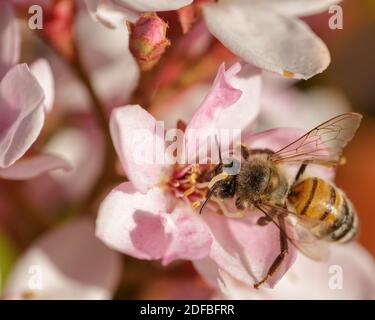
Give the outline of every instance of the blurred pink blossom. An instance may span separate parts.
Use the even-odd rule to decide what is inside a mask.
[[[68,170],[70,166],[60,158],[46,154],[24,159],[17,162],[28,150],[38,137],[44,124],[46,113],[52,108],[54,96],[54,90],[53,77],[48,63],[44,60],[39,60],[33,63],[30,68],[25,64],[17,64],[19,56],[20,44],[19,28],[11,5],[3,2],[0,14],[1,27],[0,32],[0,119],[0,177],[11,179],[27,179],[51,170],[58,169]]]
[[[53,229],[33,243],[18,261],[6,284],[5,293],[5,299],[111,299],[118,284],[121,274],[121,260],[119,255],[109,249],[96,239],[94,225],[90,220],[80,219]]]

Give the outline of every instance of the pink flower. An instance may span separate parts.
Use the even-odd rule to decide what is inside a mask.
[[[217,270],[214,264],[204,266],[202,265],[198,266],[198,271],[214,286],[220,288],[218,297],[232,299],[351,299],[375,299],[375,281],[373,275],[375,271],[375,262],[372,256],[362,247],[356,243],[343,246],[337,246],[333,249],[329,260],[325,262],[315,262],[300,254],[295,263],[291,268],[288,273],[273,290],[263,288],[256,290],[250,287],[246,284],[233,278],[227,273]]]
[[[8,3],[3,3],[0,15],[1,26],[0,31],[0,124],[0,177],[11,179],[28,179],[50,170],[59,169],[69,169],[69,165],[61,159],[47,154],[17,161],[25,154],[38,137],[44,124],[46,114],[52,107],[54,95],[53,77],[48,63],[44,60],[39,60],[32,64],[30,68],[25,64],[17,64],[19,56],[19,31],[12,7]]]
[[[219,214],[213,209],[208,209],[200,216],[196,209],[205,198],[205,187],[196,182],[198,174],[203,174],[206,167],[201,165],[185,165],[169,166],[158,163],[140,164],[136,162],[135,153],[148,153],[152,147],[148,142],[139,137],[139,130],[143,130],[152,135],[157,143],[163,140],[157,133],[157,121],[141,107],[132,105],[118,108],[113,111],[110,122],[112,138],[123,168],[129,180],[115,188],[101,204],[97,221],[97,236],[111,247],[124,253],[140,259],[161,259],[163,264],[167,264],[176,259],[192,260],[199,264],[209,262],[239,280],[251,285],[264,276],[279,251],[279,231],[273,224],[260,228],[255,222],[262,215],[258,212],[250,212],[242,219],[230,218]],[[259,111],[260,87],[260,72],[251,67],[237,63],[227,71],[221,66],[211,89],[185,129],[243,129],[251,125]],[[277,129],[252,136],[246,140],[248,147],[276,149],[281,148],[301,135],[305,131],[296,129]],[[277,282],[293,263],[296,256],[296,251],[292,247],[278,274],[267,283],[272,286]],[[296,168],[290,167],[290,176],[294,177]],[[185,138],[187,150],[191,141]]]
[[[35,242],[23,255],[17,263],[8,279],[5,290],[5,299],[110,299],[116,288],[121,275],[121,257],[106,247],[95,238],[94,226],[90,220],[82,219],[59,227],[50,231]]]

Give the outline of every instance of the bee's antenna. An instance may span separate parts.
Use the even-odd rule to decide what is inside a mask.
[[[207,197],[206,198],[199,211],[199,215],[200,213],[201,215],[204,208],[210,199],[214,192],[215,188],[215,185],[208,193]]]

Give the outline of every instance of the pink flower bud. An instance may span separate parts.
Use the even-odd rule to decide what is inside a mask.
[[[131,34],[129,47],[131,51],[136,59],[142,70],[150,70],[159,60],[163,54],[166,48],[171,43],[166,37],[166,32],[168,25],[155,13],[145,13],[135,24],[129,23],[129,29]]]

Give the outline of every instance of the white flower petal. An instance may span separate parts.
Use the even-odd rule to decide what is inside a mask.
[[[296,16],[306,16],[320,13],[329,9],[330,6],[340,3],[343,0],[263,0],[265,4],[270,6],[279,12],[287,15]]]
[[[229,49],[247,62],[252,63],[263,69],[291,77],[307,79],[325,70],[330,62],[329,52],[323,41],[314,34],[307,24],[297,19],[280,14],[268,7],[250,1],[245,3],[224,3],[205,5],[203,10],[206,23],[211,33],[217,38]]]
[[[48,112],[52,110],[54,99],[54,80],[51,68],[47,60],[43,59],[39,59],[31,64],[30,70],[37,79],[40,85],[43,89],[45,97],[44,103],[45,107],[45,111]]]
[[[188,5],[194,1],[192,0],[151,0],[153,1],[147,0],[116,0],[116,3],[137,11],[143,12],[154,11],[163,11],[176,10]]]

